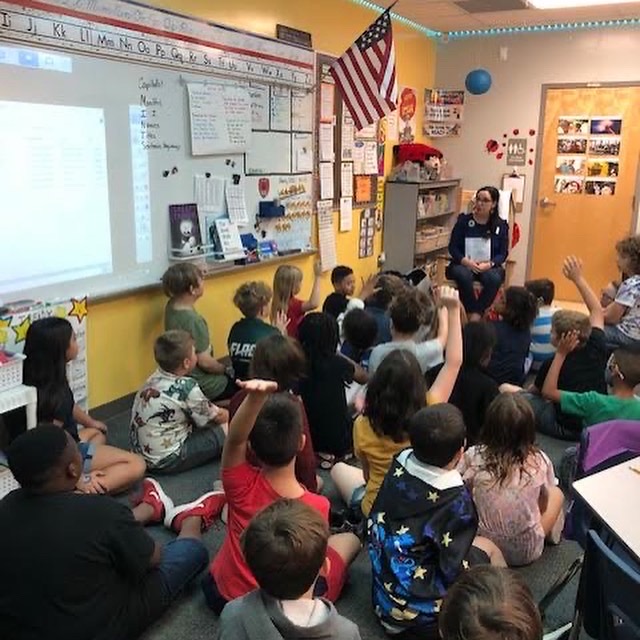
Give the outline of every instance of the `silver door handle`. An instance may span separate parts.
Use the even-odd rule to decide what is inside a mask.
[[[547,207],[552,207],[556,206],[556,202],[552,201],[547,197],[543,197],[539,202],[540,207],[546,208]]]

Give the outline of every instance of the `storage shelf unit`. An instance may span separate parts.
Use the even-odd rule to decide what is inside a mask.
[[[460,179],[426,182],[387,182],[385,189],[384,224],[383,246],[386,257],[385,268],[396,270],[405,273],[416,267],[426,267],[429,271],[434,267],[437,255],[447,251],[451,230],[461,210],[461,198]]]

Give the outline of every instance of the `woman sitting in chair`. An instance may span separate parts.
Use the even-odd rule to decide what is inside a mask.
[[[501,219],[498,214],[499,192],[494,186],[484,186],[477,191],[472,212],[460,214],[451,234],[449,249],[451,260],[446,272],[447,278],[456,282],[460,295],[460,299],[468,315],[469,320],[479,320],[494,300],[504,280],[505,275],[504,264],[507,258],[509,245],[509,230],[507,222]],[[477,298],[474,289],[475,280],[482,285],[482,290]]]

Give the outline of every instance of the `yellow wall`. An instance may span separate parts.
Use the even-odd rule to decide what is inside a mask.
[[[162,314],[165,301],[161,291],[125,297],[92,305],[90,310],[88,340],[89,392],[91,406],[98,406],[135,391],[154,367],[152,352],[153,339],[162,331]],[[312,33],[314,50],[339,56],[376,16],[373,12],[346,0],[238,0],[231,2],[196,0],[155,0],[152,4],[196,17],[270,36],[275,36],[275,24],[281,23]],[[226,354],[226,337],[233,322],[239,318],[239,313],[231,303],[233,292],[246,279],[263,279],[271,284],[274,268],[266,266],[253,269],[246,274],[238,273],[207,279],[205,293],[197,308],[208,320],[215,354]],[[418,31],[393,23],[399,84],[418,88],[418,114],[422,112],[422,90],[433,85],[435,66],[435,45]],[[358,260],[358,228],[359,212],[354,212],[354,231],[337,234],[338,262],[350,265],[359,277],[375,272],[377,257],[381,250],[381,234],[377,233],[374,257]],[[292,258],[305,272],[302,294],[308,294],[312,273],[313,258]],[[323,277],[322,299],[332,290],[327,273]],[[390,148],[388,149],[387,162],[389,167]]]

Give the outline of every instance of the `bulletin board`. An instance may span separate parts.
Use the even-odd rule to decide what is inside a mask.
[[[156,283],[169,263],[169,205],[197,203],[204,237],[207,233],[205,217],[228,217],[226,185],[241,187],[246,215],[238,214],[239,233],[254,233],[258,239],[273,239],[282,250],[303,250],[311,246],[311,220],[313,208],[313,158],[315,54],[309,49],[120,0],[48,0],[36,3],[0,1],[4,23],[0,33],[0,101],[101,110],[104,118],[109,215],[112,261],[109,273],[15,292],[15,296],[43,299],[87,292],[91,296],[107,295]],[[250,123],[246,119],[246,109],[235,109],[236,121],[229,120],[226,130],[205,117],[194,120],[194,108],[223,98],[233,106],[249,100]],[[258,220],[259,202],[280,199],[287,214],[281,219]],[[56,202],[51,202],[50,216],[64,216]],[[195,125],[208,127],[202,137],[194,136]],[[226,138],[222,147],[215,137],[224,129]]]

